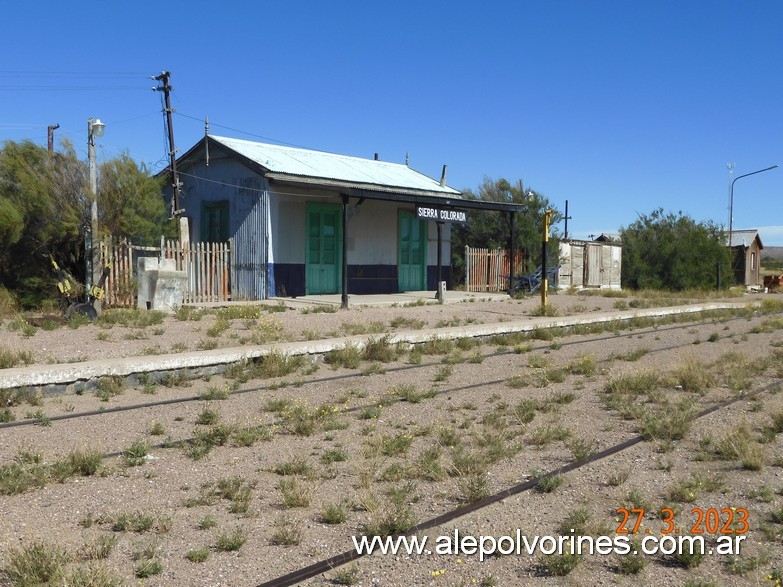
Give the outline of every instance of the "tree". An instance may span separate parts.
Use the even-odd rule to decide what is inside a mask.
[[[135,244],[152,245],[159,241],[161,234],[168,235],[169,224],[162,194],[162,180],[150,176],[143,165],[139,166],[126,154],[122,154],[119,158],[108,160],[100,166],[98,191],[99,231],[102,236],[127,237]]]
[[[724,234],[721,227],[711,222],[699,223],[681,212],[666,214],[660,207],[649,214],[641,214],[631,226],[621,228],[621,239],[623,246],[622,281],[624,286],[634,289],[642,288],[679,290],[690,289],[710,289],[715,287],[718,263],[723,267],[722,273],[726,283],[730,283],[732,277],[728,269],[728,253]]]
[[[80,282],[84,280],[84,238],[90,223],[90,202],[86,165],[80,161],[71,145],[65,141],[61,150],[50,156],[47,150],[29,141],[18,142],[6,141],[0,149],[0,284],[14,292],[24,307],[36,306],[44,299],[55,295],[55,277],[48,255],[53,255],[58,264]],[[159,182],[125,155],[101,164],[98,199],[100,212],[99,227],[101,235],[123,236],[138,244],[153,244],[167,230],[167,220]]]
[[[505,179],[493,180],[486,177],[476,193],[469,189],[464,191],[464,198],[489,202],[524,204],[523,212],[515,214],[514,229],[516,249],[524,252],[525,266],[517,268],[517,274],[531,271],[541,264],[542,221],[543,213],[548,209],[553,209],[553,205],[543,194],[530,190],[526,193],[522,180],[511,183]],[[488,248],[510,248],[510,217],[508,212],[488,211],[470,211],[469,222],[463,225],[452,225],[452,283],[456,284],[464,281],[465,271],[464,246]],[[557,264],[557,249],[558,236],[556,228],[551,228],[551,232],[549,264]],[[563,216],[556,210],[552,218],[552,225],[560,221]]]
[[[19,143],[7,141],[0,150],[0,244],[0,284],[16,292],[23,304],[29,306],[38,303],[54,280],[48,256],[57,251],[59,258],[80,256],[79,246],[88,211],[83,194],[84,176],[83,166],[77,159],[74,151],[66,146],[65,150],[50,157],[47,150],[27,141]]]

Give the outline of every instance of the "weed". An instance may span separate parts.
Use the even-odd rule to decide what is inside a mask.
[[[376,419],[380,417],[381,411],[381,405],[377,406],[367,406],[362,408],[359,412],[357,416],[359,419],[364,420]]]
[[[355,585],[359,579],[359,568],[355,564],[342,569],[335,570],[331,578],[331,582],[338,585]]]
[[[336,349],[328,352],[324,355],[324,361],[335,369],[342,367],[349,369],[358,369],[362,356],[362,352],[355,345],[349,344],[340,349]]]
[[[220,419],[220,413],[216,410],[212,410],[207,407],[206,406],[198,416],[196,420],[196,425],[212,425],[217,424]]]
[[[310,484],[299,481],[297,478],[284,478],[279,481],[278,487],[281,493],[283,501],[283,505],[287,508],[305,507],[309,506],[314,489]]]
[[[149,452],[149,444],[143,439],[138,439],[132,443],[129,447],[122,451],[123,460],[126,466],[130,467],[143,465]]]
[[[271,426],[250,426],[233,430],[232,439],[233,446],[244,447],[249,447],[259,440],[264,441],[271,441],[277,430]]]
[[[552,442],[565,440],[570,437],[571,433],[569,429],[562,426],[551,425],[549,424],[538,428],[532,433],[528,441],[535,446],[542,447],[546,446]]]
[[[717,452],[723,459],[739,459],[744,469],[757,471],[762,469],[764,464],[764,450],[762,445],[752,438],[752,433],[747,424],[743,424],[721,440],[717,446]]]
[[[291,460],[281,463],[277,465],[273,468],[273,472],[279,475],[284,476],[300,475],[305,476],[310,476],[313,472],[312,467],[306,459],[302,457],[297,457]]]
[[[427,355],[448,355],[454,348],[454,342],[449,339],[440,339],[434,336],[426,340],[428,341],[421,345],[421,353]]]
[[[642,548],[641,541],[635,537],[631,541],[631,550],[629,554],[619,556],[618,561],[618,568],[621,573],[627,575],[637,575],[645,568],[647,561],[644,554],[642,554]]]
[[[192,562],[197,563],[205,562],[209,557],[210,552],[209,548],[202,548],[200,549],[192,549],[186,552],[185,557],[188,561]]]
[[[703,562],[706,556],[702,551],[698,543],[697,537],[692,537],[695,539],[689,542],[687,534],[682,541],[680,547],[671,555],[673,560],[681,566],[687,569],[695,568]]]
[[[361,373],[365,376],[377,375],[386,373],[386,369],[379,363],[373,363],[367,367]]]
[[[247,539],[247,534],[244,528],[238,526],[230,533],[221,533],[216,540],[215,549],[221,552],[226,552],[237,551],[243,546]]]
[[[339,310],[336,305],[327,305],[318,305],[301,308],[300,311],[302,314],[321,313],[335,313]]]
[[[702,395],[715,384],[715,379],[708,366],[698,360],[691,358],[681,364],[671,371],[670,375],[673,379],[673,383],[687,392],[694,392]]]
[[[217,526],[217,521],[211,516],[207,515],[202,518],[199,522],[198,527],[199,529],[204,530],[210,529]]]
[[[574,438],[569,445],[569,447],[575,461],[581,461],[595,454],[597,449],[598,443],[595,439],[587,440],[579,438]]]
[[[154,516],[140,511],[129,513],[122,513],[108,519],[111,525],[111,529],[116,532],[127,532],[144,533],[153,529],[155,525],[155,520]]]
[[[55,578],[57,574],[69,560],[67,553],[59,547],[51,545],[41,541],[34,541],[22,547],[10,549],[7,555],[7,561],[4,571],[10,581],[11,585],[30,586],[44,584]]]
[[[111,397],[114,397],[123,393],[124,381],[122,377],[118,376],[107,376],[99,378],[97,387],[95,394],[101,401],[108,402]]]
[[[371,339],[367,341],[362,352],[362,359],[369,361],[376,361],[384,363],[388,363],[394,361],[398,358],[401,351],[400,346],[390,343],[388,335],[378,339]]]
[[[403,384],[390,388],[387,392],[388,394],[396,397],[403,401],[411,403],[418,403],[425,399],[433,398],[438,392],[433,388],[423,391],[419,391],[414,384]]]
[[[683,503],[693,503],[698,497],[700,491],[710,492],[718,490],[722,485],[720,481],[717,477],[708,477],[702,474],[693,474],[690,479],[684,479],[680,481],[668,491],[668,498],[673,501]]]
[[[214,340],[206,339],[201,339],[196,345],[196,349],[199,350],[205,351],[217,349],[219,345],[218,341]]]
[[[321,457],[321,462],[325,464],[331,464],[335,462],[345,462],[348,458],[348,454],[346,450],[340,449],[332,449],[325,452]]]
[[[367,456],[370,457],[381,454],[385,456],[400,456],[406,454],[412,444],[413,436],[409,434],[399,433],[395,435],[389,435],[385,434],[375,437],[368,442]]]
[[[73,473],[83,476],[92,476],[97,472],[102,462],[103,456],[102,452],[96,449],[78,449],[69,453],[67,460],[68,466]]]
[[[150,560],[145,560],[139,563],[135,568],[134,572],[136,577],[140,579],[146,578],[157,575],[163,572],[164,568],[162,563],[154,558]]]
[[[558,527],[558,533],[562,535],[574,534],[575,535],[584,535],[588,534],[588,528],[587,524],[591,517],[589,511],[584,508],[577,508],[577,509],[570,511],[564,520],[560,524]]]
[[[423,320],[411,318],[407,318],[402,316],[397,316],[388,323],[393,328],[407,328],[415,330],[419,330],[423,328],[425,324]]]
[[[607,480],[607,485],[616,487],[621,485],[625,483],[630,477],[631,472],[630,468],[624,468],[615,470],[611,473]]]
[[[4,347],[0,347],[0,369],[5,369],[14,367],[20,364],[27,365],[33,363],[33,356],[31,352],[26,350],[16,351],[3,346]]]
[[[546,569],[549,574],[553,576],[565,576],[572,572],[582,560],[582,555],[566,553],[560,554],[554,554],[545,556],[541,559],[541,563]]]
[[[586,355],[575,358],[568,366],[566,370],[575,375],[592,376],[596,370],[596,358],[592,355]]]
[[[535,487],[537,492],[544,493],[551,493],[561,486],[564,481],[563,475],[544,475],[539,477]],[[534,476],[538,476],[535,473]]]
[[[73,569],[69,572],[67,576],[62,578],[63,584],[72,587],[121,587],[123,584],[123,579],[112,570],[102,565],[93,563],[84,567],[80,566]]]
[[[168,371],[160,381],[161,384],[168,388],[181,387],[188,387],[190,384],[186,371]]]
[[[379,503],[375,502],[370,510],[370,517],[364,528],[364,534],[371,536],[388,536],[406,532],[416,524],[416,516],[409,504],[412,486],[407,484],[400,487],[393,488],[388,492],[389,499]]]
[[[341,503],[332,503],[324,506],[319,516],[320,521],[326,524],[335,525],[345,522],[347,518],[347,514],[346,507]]]
[[[512,410],[513,415],[520,424],[526,424],[531,422],[535,418],[536,410],[540,409],[540,405],[537,401],[530,399],[524,399],[517,403]]]
[[[448,379],[453,373],[453,367],[451,364],[447,364],[439,367],[439,368],[433,380],[437,382],[442,382]]]
[[[274,545],[293,546],[301,544],[303,536],[302,530],[296,525],[292,519],[286,516],[283,516],[276,519],[273,524],[274,530],[270,538],[270,543]]]
[[[646,440],[672,441],[682,439],[688,432],[693,421],[694,407],[692,403],[686,401],[667,406],[663,409],[649,412],[644,416],[639,431]]]
[[[28,419],[34,420],[36,424],[45,427],[51,426],[51,421],[49,417],[44,413],[44,411],[39,409],[34,412],[28,412],[24,417]]]

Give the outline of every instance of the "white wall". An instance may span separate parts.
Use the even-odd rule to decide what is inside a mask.
[[[349,217],[347,237],[348,263],[352,265],[397,265],[398,211],[402,209],[413,211],[413,207],[395,202],[366,200],[351,214],[358,201],[352,197],[349,207]],[[342,205],[340,197],[323,197],[327,194],[298,195],[291,192],[282,193],[270,192],[270,218],[272,233],[272,248],[275,263],[304,263],[306,239],[306,207],[308,202]],[[437,230],[434,222],[429,222],[427,237],[428,241],[427,260],[429,265],[435,265],[437,253]],[[442,230],[442,265],[450,265],[450,224],[445,223]]]

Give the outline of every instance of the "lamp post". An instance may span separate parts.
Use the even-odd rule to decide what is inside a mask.
[[[738,176],[731,181],[730,192],[729,221],[729,229],[728,244],[730,259],[730,269],[733,273],[732,247],[733,227],[733,199],[734,185],[739,179],[764,172],[777,168],[779,165],[774,165],[769,167],[745,174]]]
[[[87,271],[86,272],[86,292],[89,292],[93,284],[97,283],[100,270],[99,251],[95,241],[98,233],[97,181],[97,173],[95,159],[95,137],[100,137],[104,135],[105,124],[98,119],[88,118],[88,159],[91,205],[91,219],[89,237],[85,242]]]

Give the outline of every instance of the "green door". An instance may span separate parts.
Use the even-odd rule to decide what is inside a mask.
[[[337,205],[307,203],[307,212],[306,278],[306,295],[331,294],[340,292],[341,258],[341,208]]]
[[[421,291],[426,289],[426,263],[427,241],[427,222],[417,218],[411,212],[400,210],[398,220],[398,291]]]
[[[215,202],[202,202],[201,209],[201,225],[200,238],[201,242],[227,242],[229,237],[228,206],[228,201],[219,201]]]

